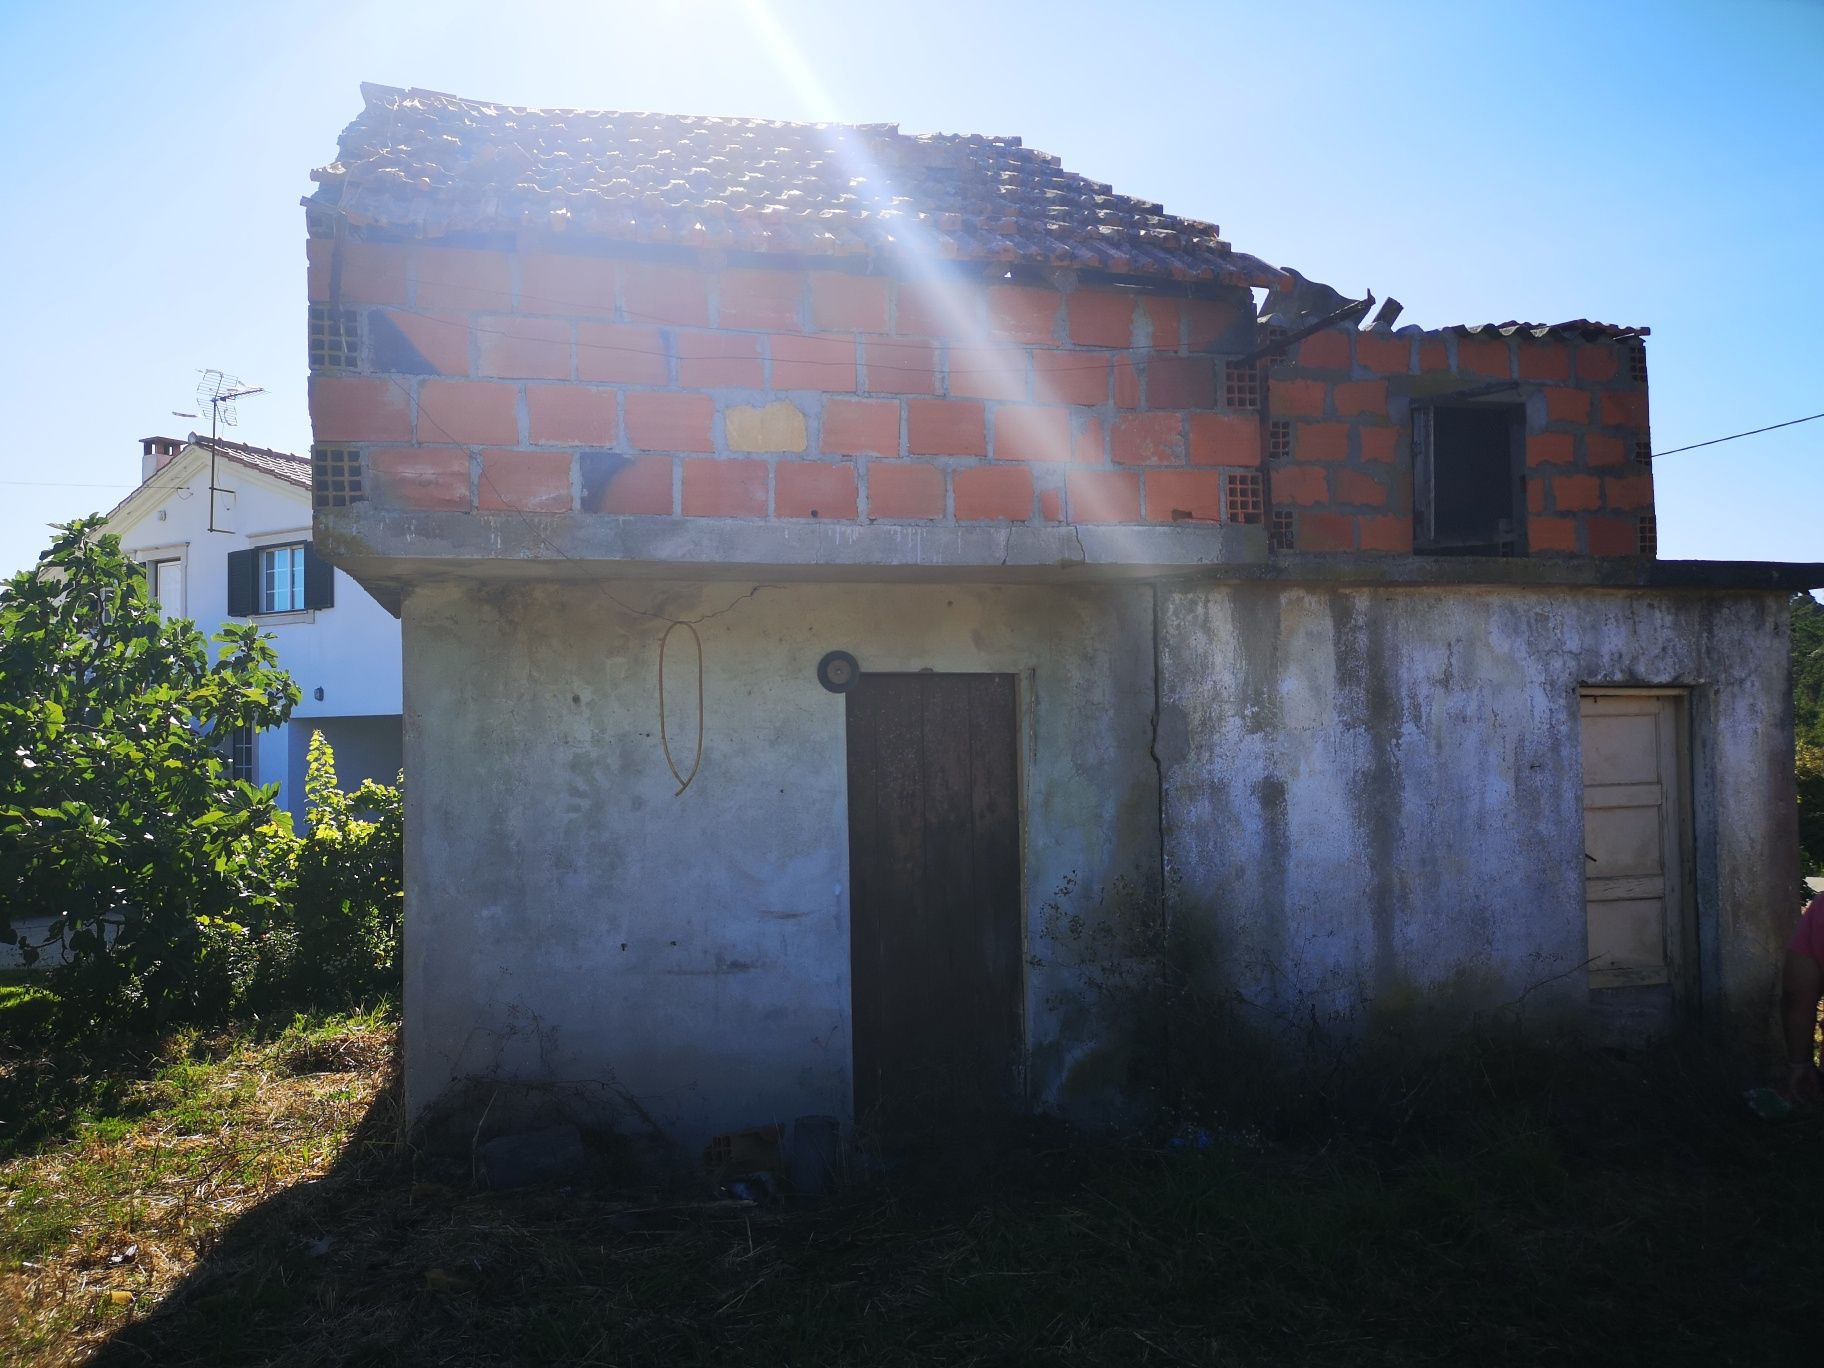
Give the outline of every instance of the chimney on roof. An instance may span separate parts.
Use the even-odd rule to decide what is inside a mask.
[[[163,437],[150,437],[141,439],[142,451],[142,482],[151,479],[153,475],[167,466],[183,448],[184,442],[178,439]]]

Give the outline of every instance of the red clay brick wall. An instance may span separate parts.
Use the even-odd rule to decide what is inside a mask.
[[[310,400],[316,443],[359,452],[369,502],[405,509],[921,523],[1263,521],[1260,412],[1224,396],[1224,360],[1253,346],[1252,301],[1241,289],[1198,298],[1125,290],[961,281],[950,296],[918,282],[825,269],[702,269],[680,262],[366,242],[309,242],[309,294],[318,328],[330,311],[361,334],[353,367],[314,366]]]
[[[1268,372],[1266,388],[1269,495],[1276,546],[1304,551],[1411,551],[1413,546],[1413,473],[1410,414],[1412,403],[1504,379],[1514,380],[1526,408],[1527,541],[1532,554],[1651,555],[1656,547],[1644,353],[1639,339],[1604,340],[1520,335],[1360,331],[1340,326],[1305,339]]]

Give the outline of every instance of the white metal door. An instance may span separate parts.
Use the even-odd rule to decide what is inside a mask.
[[[1683,695],[1665,692],[1586,690],[1581,696],[1584,828],[1584,875],[1590,985],[1594,987],[1671,984],[1677,989],[1687,966],[1688,923],[1685,873],[1689,803],[1685,761]]]

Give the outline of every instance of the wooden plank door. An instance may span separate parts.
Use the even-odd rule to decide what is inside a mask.
[[[1689,803],[1683,732],[1684,698],[1666,693],[1589,690],[1580,699],[1584,789],[1584,873],[1590,985],[1595,988],[1669,984],[1678,995],[1690,962],[1685,870],[1688,850]]]
[[[1018,1097],[1022,1007],[1019,826],[1015,686],[1012,674],[867,674],[846,696],[849,795],[852,997],[856,1120],[865,1128],[898,1138],[988,1121],[1007,1114]]]

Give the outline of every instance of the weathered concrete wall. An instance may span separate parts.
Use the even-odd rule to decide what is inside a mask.
[[[1764,1030],[1782,934],[1791,920],[1795,860],[1785,596],[1612,591],[1360,589],[1231,586],[1165,591],[1162,609],[1160,747],[1170,868],[1188,911],[1214,937],[1221,973],[1263,1029],[1318,1021],[1344,1030],[1430,1006],[1491,1011],[1523,998],[1532,1017],[1592,1011],[1586,978],[1578,686],[1588,684],[1691,687],[1700,994],[1710,1024]]]
[[[672,1138],[691,1148],[718,1130],[850,1110],[848,859],[844,700],[818,686],[814,666],[828,649],[851,650],[866,669],[1018,672],[1026,903],[1033,956],[1026,992],[1030,1093],[1053,1104],[1093,1038],[1075,981],[1043,944],[1050,896],[1074,872],[1086,904],[1119,874],[1143,879],[1158,868],[1157,774],[1149,752],[1154,695],[1149,587],[805,586],[766,588],[702,624],[705,711],[702,772],[680,797],[663,761],[658,732],[658,645],[665,623],[624,610],[609,599],[689,619],[739,599],[741,586],[633,583],[494,585],[455,581],[416,587],[405,602],[408,917],[405,1026],[408,1106],[415,1112],[459,1079],[557,1080],[594,1099],[631,1098]],[[671,749],[686,770],[695,741],[695,662],[687,632],[672,634],[666,661]]]
[[[1345,1032],[1440,1011],[1455,1019],[1524,1001],[1528,1019],[1587,1017],[1578,685],[1690,686],[1700,993],[1712,1024],[1764,1024],[1795,865],[1784,594],[1181,583],[1153,586],[815,585],[743,586],[450,580],[420,583],[405,600],[408,803],[407,1088],[414,1112],[464,1079],[557,1082],[637,1128],[642,1115],[688,1150],[718,1130],[850,1109],[849,919],[844,702],[815,683],[815,662],[833,647],[853,651],[868,671],[1004,671],[1020,675],[1028,1088],[1034,1104],[1093,1115],[1125,1073],[1124,1043],[1112,1020],[1109,922],[1143,902],[1160,869],[1161,774],[1167,871],[1184,912],[1213,939],[1219,973],[1263,1027],[1316,1022]],[[704,619],[704,761],[681,797],[662,759],[658,730],[658,645],[666,617]],[[695,659],[687,632],[675,632],[667,659],[672,752],[686,769],[695,743]],[[1154,754],[1155,658],[1162,702]]]

